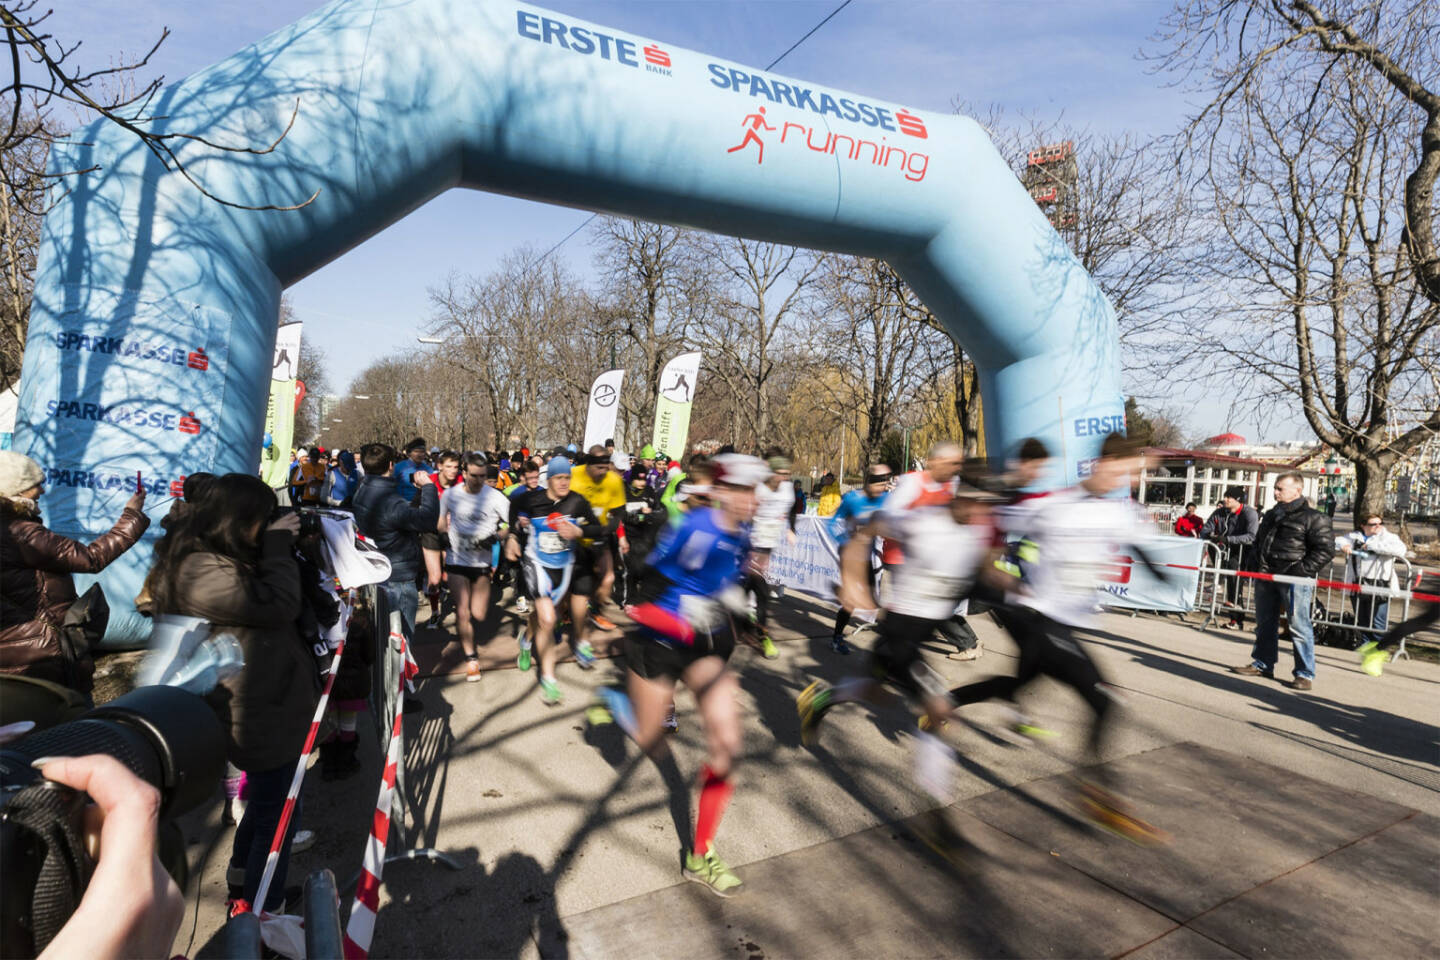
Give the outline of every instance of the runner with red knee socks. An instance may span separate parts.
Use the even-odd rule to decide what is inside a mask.
[[[627,638],[628,688],[636,719],[636,740],[659,763],[670,749],[664,739],[664,723],[677,682],[683,682],[695,695],[706,734],[707,758],[699,777],[699,798],[693,843],[684,855],[684,875],[722,896],[734,895],[743,883],[717,855],[714,838],[733,789],[732,768],[741,740],[736,698],[738,682],[726,665],[735,645],[734,616],[746,614],[747,602],[740,584],[742,565],[750,550],[747,528],[755,513],[756,488],[770,473],[757,458],[728,453],[714,458],[715,477],[709,493],[714,504],[686,512],[678,524],[664,532],[644,577],[643,597],[626,611],[638,625]]]

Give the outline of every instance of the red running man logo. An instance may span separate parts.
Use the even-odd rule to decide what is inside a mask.
[[[764,143],[758,132],[761,127],[769,131],[777,129],[765,120],[765,107],[758,107],[758,113],[746,115],[742,121],[742,125],[747,127],[742,143],[727,149],[726,153],[733,153],[743,149],[753,142],[758,146],[759,153],[757,159],[757,165],[763,163]]]

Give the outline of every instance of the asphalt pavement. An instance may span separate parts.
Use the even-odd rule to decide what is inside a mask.
[[[945,731],[960,753],[956,802],[942,813],[967,842],[960,856],[941,859],[921,841],[935,805],[911,785],[914,718],[904,707],[843,706],[829,715],[816,748],[802,747],[793,698],[813,679],[833,680],[862,669],[871,631],[857,633],[855,655],[835,656],[827,642],[833,606],[793,595],[779,603],[779,661],[742,647],[732,661],[740,677],[744,738],[733,798],[716,845],[747,885],[742,895],[724,901],[679,875],[681,839],[689,833],[694,780],[705,750],[690,694],[680,690],[671,765],[645,760],[614,726],[590,728],[583,716],[597,686],[620,677],[615,660],[589,672],[562,664],[563,707],[542,706],[532,672],[513,670],[513,622],[500,617],[482,682],[468,684],[452,673],[460,658],[443,631],[420,632],[416,653],[430,675],[418,685],[425,712],[406,720],[409,823],[392,845],[443,849],[461,869],[421,860],[388,866],[371,956],[795,957],[822,956],[1422,956],[1440,939],[1440,666],[1410,660],[1390,665],[1380,680],[1362,674],[1350,652],[1321,647],[1315,686],[1308,694],[1226,672],[1247,659],[1249,639],[1170,618],[1105,614],[1084,642],[1125,704],[1104,759],[1140,812],[1173,838],[1166,846],[1144,849],[1089,825],[1070,801],[1074,776],[1083,776],[1086,707],[1073,693],[1043,679],[1022,696],[1027,710],[1062,735],[1042,747],[1017,748],[998,735],[999,708],[978,704]],[[378,785],[380,748],[369,730],[361,739],[366,768],[351,780],[326,783],[313,770],[305,785],[303,823],[320,834],[316,847],[294,858],[289,884],[324,866],[353,890]],[[212,816],[188,823],[200,883],[176,949],[200,956],[222,956],[223,870],[231,834]],[[952,662],[938,642],[927,656],[951,683],[1014,670],[1014,647],[987,616],[971,620],[987,649],[980,661]]]

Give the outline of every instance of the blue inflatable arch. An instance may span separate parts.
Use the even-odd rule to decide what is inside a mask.
[[[1009,451],[1023,437],[1037,434],[1062,453],[1068,480],[1076,477],[1106,431],[1124,423],[1113,310],[975,122],[809,84],[515,3],[441,0],[337,0],[291,26],[162,91],[154,108],[162,129],[236,145],[269,144],[299,112],[291,132],[268,154],[225,153],[194,140],[171,141],[192,175],[216,196],[251,206],[292,205],[319,191],[313,203],[294,211],[245,211],[210,201],[125,132],[98,123],[55,152],[54,170],[86,169],[46,218],[23,374],[16,445],[48,469],[46,513],[53,529],[88,538],[109,527],[140,470],[151,493],[165,495],[183,474],[257,469],[280,292],[448,188],[468,187],[747,237],[887,259],[977,360],[990,450]],[[147,628],[130,607],[150,557],[142,548],[102,575],[113,612],[110,640],[143,638]]]

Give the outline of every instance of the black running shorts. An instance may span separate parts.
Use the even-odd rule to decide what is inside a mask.
[[[876,679],[894,684],[914,697],[921,693],[916,678],[916,670],[929,671],[921,652],[921,645],[932,637],[935,631],[944,621],[885,611],[877,626],[878,639],[872,650],[869,661],[871,673]]]
[[[734,650],[735,639],[733,630],[728,620],[712,634],[697,634],[693,645],[685,645],[662,638],[653,631],[642,627],[626,632],[626,663],[628,668],[644,679],[678,681],[691,665],[707,656],[718,656],[727,663]]]

